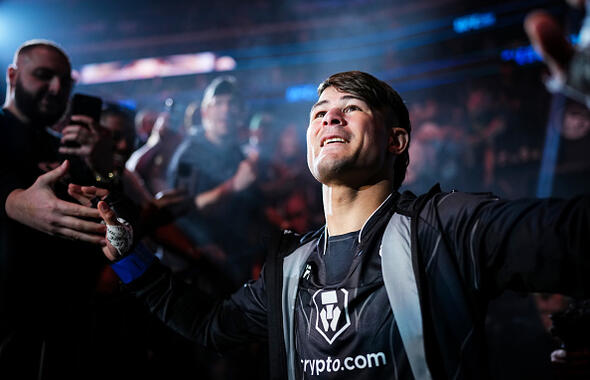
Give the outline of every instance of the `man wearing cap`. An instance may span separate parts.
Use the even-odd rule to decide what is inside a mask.
[[[186,190],[194,198],[195,208],[191,213],[177,220],[178,225],[208,257],[207,258],[220,267],[232,281],[234,287],[251,278],[250,269],[253,264],[255,234],[250,230],[257,227],[256,217],[260,212],[257,206],[257,199],[252,186],[257,177],[256,168],[256,157],[244,155],[240,140],[244,103],[235,78],[230,76],[223,76],[215,79],[206,87],[201,104],[202,128],[194,128],[172,156],[168,171],[169,185],[174,188]],[[225,239],[230,230],[233,239]]]

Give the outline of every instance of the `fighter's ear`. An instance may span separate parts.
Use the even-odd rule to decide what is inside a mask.
[[[407,149],[409,141],[409,137],[408,133],[404,128],[398,127],[392,127],[391,132],[388,138],[388,151],[393,154],[398,155],[402,153]]]
[[[17,67],[13,64],[10,64],[7,69],[7,74],[6,76],[7,82],[10,88],[13,88],[16,82]]]

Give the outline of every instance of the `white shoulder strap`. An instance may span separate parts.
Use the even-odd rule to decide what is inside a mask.
[[[284,259],[283,264],[282,310],[283,318],[284,340],[287,353],[287,360],[288,380],[295,380],[295,366],[294,362],[295,352],[294,325],[294,316],[295,304],[299,281],[302,274],[306,262],[318,241],[313,240],[300,247]]]
[[[413,374],[416,380],[432,380],[426,361],[424,345],[422,319],[418,291],[412,265],[410,218],[396,213],[391,218],[384,233],[380,250],[380,254],[382,258],[382,274],[386,290]]]

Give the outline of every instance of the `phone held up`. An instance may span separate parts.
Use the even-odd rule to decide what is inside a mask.
[[[59,147],[62,146],[61,140],[62,134],[47,127],[47,132],[55,138],[52,149],[54,156],[50,161],[62,162],[67,158],[70,162],[70,168],[68,172],[68,176],[62,181],[64,186],[63,193],[67,188],[67,183],[72,182],[81,185],[89,185],[93,183],[94,177],[82,159],[76,155],[64,154],[58,152]],[[89,117],[99,122],[102,109],[102,99],[98,97],[77,93],[71,98],[69,113],[71,115],[83,115]],[[67,141],[63,146],[74,148],[80,147],[79,143]]]
[[[98,97],[77,93],[73,97],[71,101],[71,105],[70,112],[71,115],[82,115],[87,116],[91,118],[96,121],[99,121],[101,113],[102,107],[102,99]],[[79,147],[79,143],[68,141],[64,145],[68,147]],[[75,122],[71,122],[71,124],[81,124]]]

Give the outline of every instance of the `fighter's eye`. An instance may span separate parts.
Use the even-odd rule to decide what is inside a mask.
[[[347,105],[343,110],[345,113],[355,111],[360,110],[360,107],[359,107],[355,105]]]
[[[326,113],[325,111],[320,111],[316,113],[315,112],[314,119],[316,119],[322,117],[324,117]]]

